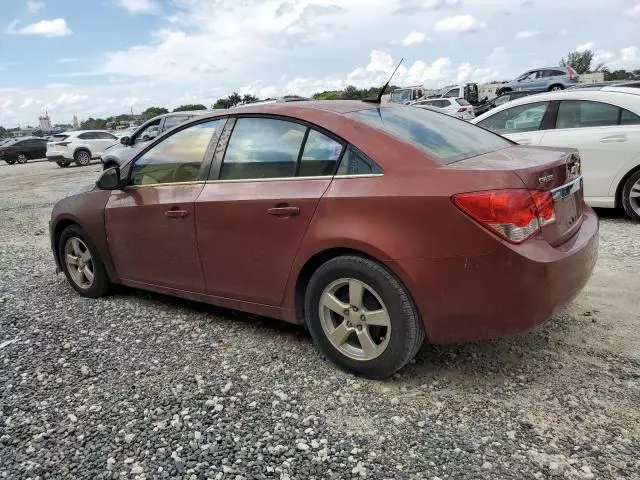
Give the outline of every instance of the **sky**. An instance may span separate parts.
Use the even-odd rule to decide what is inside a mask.
[[[392,82],[397,85],[425,85],[428,89],[459,83],[510,79],[530,68],[556,65],[569,50],[590,48],[596,52],[596,62],[603,62],[611,68],[640,69],[640,0],[141,0],[0,0],[0,125],[8,127],[35,125],[40,114],[47,110],[53,123],[70,123],[74,113],[81,119],[133,111],[139,113],[150,106],[174,107],[187,103],[211,104],[234,91],[263,98],[288,94],[309,95],[321,90],[338,89],[350,84],[360,87],[382,86],[402,56],[405,60]]]

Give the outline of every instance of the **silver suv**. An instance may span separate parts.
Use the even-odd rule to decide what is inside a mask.
[[[529,70],[510,82],[503,84],[496,92],[497,96],[508,92],[527,92],[531,93],[536,92],[553,91],[562,90],[570,87],[578,83],[578,76],[570,66],[564,67],[548,67]]]

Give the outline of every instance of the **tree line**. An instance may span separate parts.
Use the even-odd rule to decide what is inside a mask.
[[[596,54],[591,50],[583,50],[579,51],[575,50],[569,52],[565,59],[564,56],[560,62],[560,66],[569,66],[579,75],[602,72],[604,75],[604,81],[633,80],[640,79],[640,69],[629,71],[623,69],[611,70],[603,63],[593,66],[593,61]]]

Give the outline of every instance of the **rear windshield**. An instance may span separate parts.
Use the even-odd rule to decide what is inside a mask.
[[[398,107],[384,107],[353,112],[348,115],[369,125],[399,138],[421,149],[445,165],[512,146],[509,141],[472,124],[423,108],[396,106]]]
[[[459,99],[456,99],[457,103],[462,106],[468,106],[472,105],[466,100],[461,98],[457,98]]]
[[[70,135],[60,134],[56,134],[52,136],[52,140],[55,141],[62,141],[68,138],[69,136]]]

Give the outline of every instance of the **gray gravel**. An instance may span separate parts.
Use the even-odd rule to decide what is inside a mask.
[[[301,327],[130,289],[100,300],[81,299],[54,271],[46,227],[52,203],[71,189],[94,180],[99,166],[63,169],[44,162],[17,166],[0,165],[0,467],[0,478],[90,478],[345,479],[349,478],[464,479],[531,478],[640,479],[640,312],[636,301],[640,286],[640,227],[618,215],[603,211],[601,256],[592,280],[579,298],[540,329],[508,339],[451,346],[424,346],[414,363],[386,383],[363,380],[341,372],[325,361]]]

